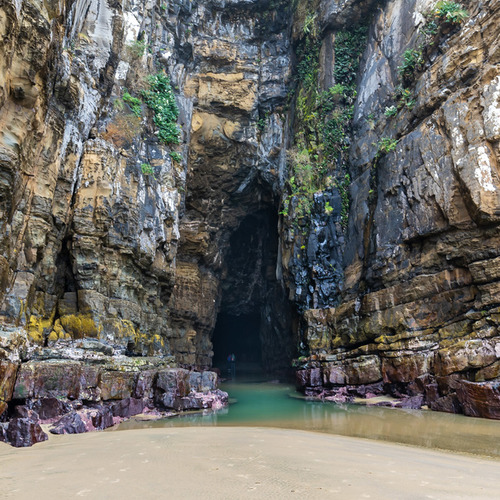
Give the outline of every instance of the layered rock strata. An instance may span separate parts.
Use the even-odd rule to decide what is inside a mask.
[[[259,315],[263,363],[270,369],[285,367],[299,350],[299,385],[309,393],[375,394],[382,391],[421,400],[433,409],[491,417],[498,417],[499,341],[499,93],[498,6],[496,1],[461,2],[468,15],[458,23],[435,18],[433,0],[352,1],[186,0],[153,3],[88,0],[62,3],[4,2],[0,10],[0,318],[7,328],[24,327],[28,333],[13,352],[0,358],[0,413],[16,392],[16,380],[35,363],[40,373],[56,365],[51,353],[78,347],[92,339],[128,366],[136,358],[204,370],[214,358],[212,336],[218,313]],[[164,141],[157,116],[144,97],[155,75],[169,75],[178,109],[179,143]],[[366,41],[354,62],[336,49],[356,31]],[[71,418],[75,427],[95,426],[101,417],[88,412]],[[96,383],[82,390],[98,393],[113,367],[104,362]],[[92,364],[80,359],[74,369],[81,374]],[[33,343],[41,347],[36,361],[30,354]]]
[[[3,47],[0,104],[3,127],[0,142],[1,209],[0,314],[3,320],[25,325],[34,341],[47,345],[62,339],[98,338],[139,355],[174,355],[184,365],[210,366],[213,353],[210,338],[218,312],[230,237],[246,217],[268,210],[275,217],[284,176],[285,132],[283,108],[291,69],[288,2],[232,2],[228,9],[223,1],[195,2],[180,0],[156,4],[131,3],[121,4],[83,0],[69,4],[6,3],[2,8]],[[166,145],[159,140],[157,122],[141,97],[149,77],[163,71],[170,75],[179,110],[180,144]],[[263,326],[271,332],[289,328],[288,308],[262,315]],[[261,293],[283,302],[283,285],[264,283]]]
[[[173,359],[140,357],[132,358],[120,355],[113,355],[111,347],[96,340],[84,340],[78,343],[68,342],[66,347],[62,341],[56,349],[31,348],[27,354],[28,359],[21,363],[14,361],[0,361],[0,439],[15,446],[28,446],[47,439],[47,435],[40,429],[40,423],[50,423],[54,425],[49,431],[56,434],[85,432],[107,428],[125,419],[143,412],[152,413],[158,418],[166,415],[171,416],[180,411],[220,408],[227,403],[227,394],[217,389],[218,377],[214,371],[197,372],[175,367]],[[11,345],[21,333],[10,332]],[[8,351],[3,349],[2,354],[7,358]]]
[[[2,47],[0,168],[1,188],[1,275],[0,315],[4,320],[25,325],[32,339],[42,344],[54,343],[61,339],[102,338],[125,347],[130,343],[137,354],[159,354],[169,351],[167,327],[162,319],[168,315],[166,305],[172,289],[181,197],[179,186],[184,187],[184,165],[173,160],[170,148],[158,142],[145,106],[138,118],[123,99],[125,89],[139,95],[145,77],[153,72],[153,57],[159,57],[176,43],[167,34],[172,21],[168,15],[158,16],[155,6],[143,7],[132,2],[126,6],[95,1],[79,1],[74,3],[42,4],[34,2],[4,3],[1,11]],[[140,165],[150,165],[155,174],[144,173]]]
[[[400,82],[404,51],[416,47],[432,2],[395,2],[389,2],[375,13],[360,74],[350,154],[351,205],[344,264],[344,288],[337,308],[309,310],[304,316],[307,326],[307,341],[314,356],[309,369],[300,373],[301,386],[332,389],[348,384],[355,394],[357,386],[372,385],[396,395],[424,395],[423,403],[440,411],[462,411],[469,415],[499,418],[498,401],[500,355],[498,273],[500,182],[498,171],[499,151],[499,76],[498,27],[500,8],[496,2],[463,3],[470,15],[460,28],[448,25],[424,46],[422,62],[410,86],[412,106],[404,105],[393,119],[383,112],[395,104],[393,94]],[[381,137],[398,139],[394,150],[380,157],[376,150]]]

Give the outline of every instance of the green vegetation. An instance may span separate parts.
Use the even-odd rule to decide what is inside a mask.
[[[408,88],[403,87],[403,85],[398,85],[395,90],[393,97],[397,103],[397,109],[401,109],[402,107],[406,107],[411,110],[414,106],[417,100],[413,96],[412,91]]]
[[[320,91],[318,83],[320,46],[316,15],[310,13],[305,15],[302,38],[297,49],[297,90],[289,95],[296,97],[296,125],[294,138],[295,152],[289,156],[290,174],[289,187],[290,195],[284,200],[282,214],[286,216],[292,216],[294,227],[301,226],[303,233],[307,230],[314,200],[314,194],[329,187],[337,187],[342,197],[341,225],[346,228],[349,209],[349,192],[350,178],[347,172],[346,153],[349,147],[349,138],[356,96],[356,82],[362,52],[366,44],[367,28],[363,26],[336,33],[335,47],[334,85],[325,91]],[[329,204],[324,210],[328,215],[334,210]]]
[[[348,31],[341,31],[336,34],[335,47],[335,62],[334,75],[335,81],[347,87],[351,93],[355,91],[355,85],[362,53],[366,45],[367,31],[367,26],[360,26]]]
[[[149,85],[149,90],[142,90],[142,96],[147,106],[153,111],[154,115],[153,120],[158,130],[158,139],[165,144],[178,144],[180,132],[177,123],[179,112],[171,85],[168,77],[163,73],[159,73],[146,78]]]
[[[173,151],[169,153],[169,154],[173,161],[179,163],[182,161],[182,157],[181,154],[175,151]]]
[[[141,116],[142,110],[142,103],[140,99],[132,96],[129,92],[125,90],[122,97],[123,102],[127,103],[129,106],[133,114],[138,117]]]
[[[455,2],[449,1],[439,1],[432,10],[431,14],[443,21],[449,22],[453,24],[460,24],[466,20],[469,16],[468,12],[464,9],[461,4]]]
[[[377,155],[379,156],[393,152],[396,148],[398,141],[395,139],[384,137],[382,137],[376,145],[377,147]]]
[[[443,25],[448,24],[457,26],[464,22],[469,15],[460,3],[449,1],[438,1],[432,9],[424,13],[426,23],[418,35],[416,47],[407,49],[403,54],[402,60],[398,70],[401,80],[401,85],[397,88],[394,96],[398,104],[398,108],[405,106],[411,110],[416,102],[409,87],[415,78],[416,74],[422,71],[425,61],[424,56],[430,49],[434,45],[436,36],[441,32]]]
[[[147,47],[147,44],[145,40],[137,40],[130,43],[126,46],[128,54],[129,54],[132,59],[138,59],[142,58]]]
[[[301,90],[305,91],[305,93],[313,92],[317,86],[317,80],[319,68],[319,56],[320,42],[314,38],[308,37],[301,43],[297,50],[297,56],[299,60],[297,68],[297,78],[301,86]]]
[[[304,34],[309,37],[312,38],[316,39],[317,37],[318,32],[317,21],[317,14],[315,13],[308,13],[306,16],[304,23],[303,30]]]
[[[344,230],[347,229],[350,204],[349,189],[351,182],[350,176],[347,172],[344,176],[336,185],[338,189],[341,196],[342,203],[341,214],[341,224]]]
[[[408,49],[403,53],[403,57],[402,64],[398,68],[399,74],[403,80],[409,80],[413,78],[415,71],[420,70],[424,62],[423,57],[422,50],[420,47],[417,49]]]
[[[113,102],[113,109],[115,109],[117,111],[123,111],[125,108],[123,100],[119,98],[116,98]]]
[[[264,115],[260,117],[258,121],[257,122],[257,129],[261,132],[263,132],[269,120],[269,111],[266,111]]]
[[[148,163],[141,163],[141,171],[143,175],[152,175],[154,178],[154,170],[152,166]]]
[[[398,111],[397,107],[393,105],[394,106],[387,107],[385,108],[384,115],[389,118],[397,115]]]
[[[333,208],[330,204],[329,201],[326,201],[325,206],[325,212],[327,215],[331,215],[334,209]]]
[[[293,214],[296,227],[303,219],[311,214],[313,203],[313,195],[318,189],[318,176],[308,151],[305,149],[299,152],[291,153],[291,162],[294,168],[294,175],[289,178],[290,195],[284,201],[283,209],[280,213],[285,216],[289,216],[291,206],[293,205]]]

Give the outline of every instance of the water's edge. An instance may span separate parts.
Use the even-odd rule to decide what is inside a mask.
[[[430,411],[408,410],[380,407],[368,407],[359,405],[326,403],[293,397],[294,387],[288,384],[268,383],[226,383],[220,387],[228,392],[233,403],[221,410],[187,414],[172,418],[155,421],[141,421],[134,419],[119,425],[113,430],[172,427],[203,426],[221,426],[268,427],[300,430],[377,440],[444,451],[500,459],[500,422],[496,421]]]

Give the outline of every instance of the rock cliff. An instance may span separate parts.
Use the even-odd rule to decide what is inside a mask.
[[[500,261],[498,144],[500,139],[499,6],[495,0],[456,3],[425,0],[210,0],[128,1],[84,0],[49,2],[4,0],[0,8],[0,317],[6,333],[22,327],[28,332],[0,352],[0,405],[6,406],[26,363],[63,356],[89,339],[109,349],[108,356],[156,357],[171,366],[205,369],[212,364],[217,316],[255,317],[264,365],[282,371],[297,357],[299,385],[310,394],[353,395],[384,392],[417,400],[433,409],[499,417],[500,338],[498,334]]]
[[[461,20],[449,18],[439,10],[452,2],[387,2],[374,10],[359,75],[348,158],[351,202],[343,261],[343,286],[336,307],[306,310],[305,315],[307,341],[316,360],[301,374],[303,386],[335,388],[347,384],[355,394],[360,386],[371,385],[370,390],[390,392],[395,395],[420,396],[432,409],[498,418],[498,373],[499,360],[497,268],[499,189],[498,164],[499,61],[497,24],[500,7],[497,2],[462,2]]]

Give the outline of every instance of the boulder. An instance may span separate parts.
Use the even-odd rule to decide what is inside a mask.
[[[39,420],[39,414],[27,405],[16,405],[13,410],[13,418],[28,418],[32,420],[37,421]]]
[[[70,410],[70,405],[66,402],[56,398],[44,398],[35,404],[35,408],[39,415],[41,420],[50,420],[60,416],[66,413]]]
[[[38,420],[27,417],[25,418],[13,418],[8,424],[5,434],[6,442],[15,447],[28,447],[40,442],[47,440],[48,438],[47,434],[43,431]]]
[[[202,380],[201,374],[197,372],[191,372],[188,370],[180,368],[173,368],[159,371],[156,383],[157,392],[174,392],[177,396],[184,397],[190,394],[192,390],[196,391]],[[194,385],[193,389],[191,386],[191,381]]]
[[[451,413],[463,413],[463,409],[457,396],[455,393],[452,393],[447,395],[430,402],[430,408],[435,411],[439,411]]]
[[[128,418],[135,415],[142,413],[144,406],[144,402],[142,399],[134,398],[130,397],[119,401],[111,405],[111,409],[113,416],[117,417]]]
[[[334,385],[342,385],[346,383],[346,375],[342,367],[335,364],[327,363],[323,369],[323,382],[325,386]]]
[[[217,389],[218,379],[218,374],[214,371],[203,371],[201,379],[201,387],[200,389],[202,392],[213,391]]]
[[[53,434],[77,434],[86,432],[91,429],[88,429],[79,412],[75,411],[63,416],[60,420],[59,419],[49,431]]]
[[[298,370],[296,373],[296,383],[298,388],[313,387],[318,387],[322,385],[321,368],[308,368],[303,370]]]
[[[177,402],[179,398],[172,392],[165,392],[156,396],[155,400],[156,404],[164,408],[169,409],[174,409],[178,407],[179,403]]]
[[[99,406],[98,407],[73,411],[65,415],[55,423],[50,432],[54,434],[75,434],[88,432],[97,430],[101,430],[110,427],[114,424],[112,412],[108,407]]]
[[[423,395],[417,395],[419,396],[407,397],[409,398],[404,398],[398,403],[394,406],[406,409],[419,409],[421,408],[423,403],[424,397]]]
[[[495,419],[500,419],[500,378],[493,381],[483,382],[473,382],[462,380],[460,385],[457,390],[458,399],[463,408],[465,415],[476,417],[481,417]]]
[[[164,392],[174,392],[177,388],[177,369],[165,369],[167,370],[162,370],[158,372],[156,383],[156,388]]]
[[[213,408],[220,408],[228,402],[228,395],[226,392],[216,389],[217,390],[205,393],[199,392],[193,392],[186,396],[181,397],[171,392],[167,392],[157,396],[156,403],[162,406],[166,409],[172,409],[176,411],[195,410]]]

